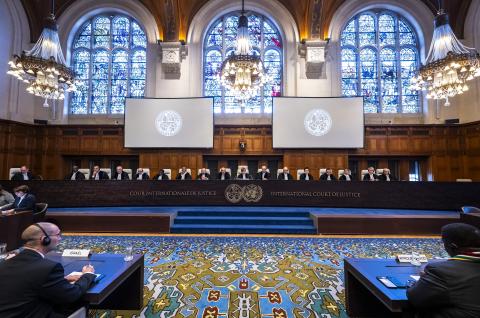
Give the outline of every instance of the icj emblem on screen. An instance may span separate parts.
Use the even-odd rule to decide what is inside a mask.
[[[241,186],[237,184],[230,184],[225,190],[225,197],[229,202],[234,203],[239,203],[242,199],[247,202],[259,202],[263,195],[263,189],[259,186],[254,184],[250,184],[245,186]]]
[[[316,136],[320,136],[324,135],[328,133],[332,127],[332,119],[329,113],[322,109],[311,109],[307,114],[304,119],[304,126],[306,131],[311,135]]]
[[[169,137],[174,136],[179,133],[182,127],[182,123],[183,121],[181,115],[175,111],[171,110],[167,110],[159,113],[155,119],[155,126],[158,132],[163,136]]]

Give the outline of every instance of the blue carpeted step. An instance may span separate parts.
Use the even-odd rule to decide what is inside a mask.
[[[171,233],[211,233],[217,234],[230,233],[235,234],[239,233],[260,234],[316,234],[316,229],[313,225],[309,226],[305,225],[243,225],[239,224],[235,225],[226,225],[204,224],[197,224],[193,225],[189,224],[174,224],[171,228]]]
[[[273,210],[269,211],[261,210],[223,210],[213,209],[208,211],[194,210],[179,210],[177,213],[178,216],[218,216],[222,217],[225,216],[229,216],[236,217],[234,216],[257,217],[274,217],[278,216],[285,217],[309,217],[310,213],[307,211],[281,211]]]
[[[254,224],[287,225],[311,225],[314,223],[310,217],[253,217],[249,216],[248,218],[244,216],[177,216],[174,221],[175,224]]]

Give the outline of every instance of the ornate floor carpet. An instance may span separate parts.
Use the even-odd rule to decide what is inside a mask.
[[[133,245],[136,252],[145,254],[145,273],[144,306],[141,311],[91,311],[88,316],[98,318],[129,317],[221,318],[260,318],[315,317],[330,318],[347,317],[344,302],[343,269],[342,259],[346,257],[367,257],[386,258],[401,253],[419,251],[431,257],[445,256],[439,239],[351,238],[266,238],[244,237],[178,237],[124,236],[64,236],[61,248],[91,248],[94,253],[123,253],[126,246]]]

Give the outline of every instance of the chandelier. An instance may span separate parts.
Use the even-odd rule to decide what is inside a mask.
[[[448,15],[441,8],[433,23],[435,27],[431,44],[427,59],[425,65],[420,67],[417,74],[411,79],[412,89],[417,90],[422,90],[427,92],[426,99],[445,99],[445,106],[450,106],[449,98],[463,93],[469,89],[467,82],[475,78],[480,76],[480,56],[475,49],[464,46],[456,37],[449,24]]]
[[[264,73],[263,64],[261,59],[256,52],[252,52],[252,48],[249,40],[248,25],[248,19],[244,14],[244,0],[242,0],[242,7],[241,16],[239,17],[238,30],[236,42],[236,50],[229,55],[223,62],[221,66],[220,77],[221,85],[227,89],[233,92],[236,98],[244,103],[249,99],[256,95],[261,87],[267,82],[268,78]]]
[[[52,13],[46,20],[46,24],[38,40],[34,46],[30,51],[23,51],[21,56],[15,55],[9,63],[10,69],[6,72],[27,84],[27,91],[33,95],[41,97],[45,99],[44,107],[48,107],[48,100],[63,100],[66,92],[71,92],[76,90],[74,79],[74,73],[71,69],[67,67],[60,44],[53,8],[55,3],[52,1]]]

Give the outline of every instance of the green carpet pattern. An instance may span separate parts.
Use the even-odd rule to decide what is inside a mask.
[[[132,245],[136,252],[145,254],[144,308],[140,311],[91,311],[88,316],[98,318],[129,317],[167,318],[171,317],[214,318],[285,318],[289,317],[316,318],[339,318],[347,317],[344,304],[343,265],[342,259],[346,257],[362,257],[389,258],[401,253],[421,252],[430,257],[445,257],[440,239],[350,238],[266,238],[244,237],[200,237],[82,236],[65,236],[59,248],[91,248],[94,253],[123,253],[126,246]]]

